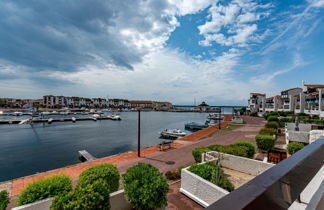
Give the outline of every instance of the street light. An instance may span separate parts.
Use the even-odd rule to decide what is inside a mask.
[[[218,123],[219,127],[219,131],[221,128],[221,115],[222,109],[221,111],[222,107],[220,105],[219,109],[220,107],[219,112],[219,125]]]
[[[140,115],[141,109],[137,109],[138,113],[138,157],[140,157]]]

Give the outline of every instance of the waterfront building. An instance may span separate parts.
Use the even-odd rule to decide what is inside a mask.
[[[135,108],[147,109],[152,110],[153,108],[153,103],[152,101],[138,100],[132,100],[131,102],[130,100],[131,108],[137,109]]]
[[[256,112],[260,112],[262,113],[274,111],[292,111],[296,113],[304,113],[317,116],[324,118],[324,85],[316,84],[306,84],[305,85],[303,81],[302,88],[293,88],[281,91],[282,94],[266,98],[266,94],[254,93],[250,93],[250,97],[248,101],[248,109],[251,113]]]
[[[248,110],[253,113],[255,112],[259,112],[260,110],[264,113],[265,105],[266,94],[258,93],[250,93],[250,97],[248,101],[248,106],[247,110]]]
[[[302,92],[302,89],[300,88],[292,88],[290,89],[289,89],[281,91],[281,94],[279,98],[278,96],[278,104],[277,102],[278,107],[278,111],[294,111],[295,107],[296,102],[297,104],[297,99],[298,95]]]

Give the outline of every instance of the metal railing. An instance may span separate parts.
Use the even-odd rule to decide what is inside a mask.
[[[324,163],[324,139],[320,139],[302,149],[290,157],[282,161],[275,166],[266,171],[241,187],[222,198],[205,209],[212,210],[216,209],[223,210],[231,209],[230,210],[246,209],[251,210],[260,209],[264,210],[283,209],[287,209],[295,200],[299,198],[299,195],[323,165]]]

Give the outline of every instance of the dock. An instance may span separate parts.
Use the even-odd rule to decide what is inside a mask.
[[[111,117],[107,116],[109,117],[102,116],[104,117],[82,117],[78,118],[74,117],[70,118],[39,118],[29,119],[28,124],[39,123],[48,123],[50,124],[54,122],[64,122],[69,121],[73,122],[82,121],[88,121],[107,120],[121,120],[119,119],[115,119]],[[0,120],[0,124],[19,124],[24,119],[10,119],[8,120]]]
[[[79,158],[82,162],[87,161],[91,161],[96,159],[95,157],[91,155],[88,151],[84,150],[80,150],[82,151],[78,151],[79,155]]]

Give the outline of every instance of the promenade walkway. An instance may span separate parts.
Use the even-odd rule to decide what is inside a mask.
[[[183,138],[179,142],[183,141],[188,142],[184,144],[178,143],[173,143],[173,149],[161,152],[157,146],[148,147],[141,150],[142,157],[138,159],[136,150],[116,155],[98,159],[88,162],[78,164],[42,173],[20,178],[4,183],[0,183],[0,188],[6,188],[11,196],[16,196],[29,184],[36,180],[54,175],[55,174],[64,173],[75,179],[76,179],[82,171],[93,165],[104,163],[111,163],[116,165],[122,174],[124,172],[130,167],[140,162],[144,162],[149,163],[157,167],[163,173],[167,171],[176,169],[181,166],[185,166],[193,164],[194,162],[191,152],[193,148],[215,144],[229,144],[242,139],[250,141],[254,143],[254,138],[258,131],[264,124],[262,118],[244,117],[246,125],[238,129],[219,132],[216,132],[215,135],[205,138],[210,134],[211,134],[218,130],[217,126],[212,126],[208,128],[190,135]],[[222,128],[228,125],[230,121],[230,116],[226,116],[225,120],[222,124]]]

